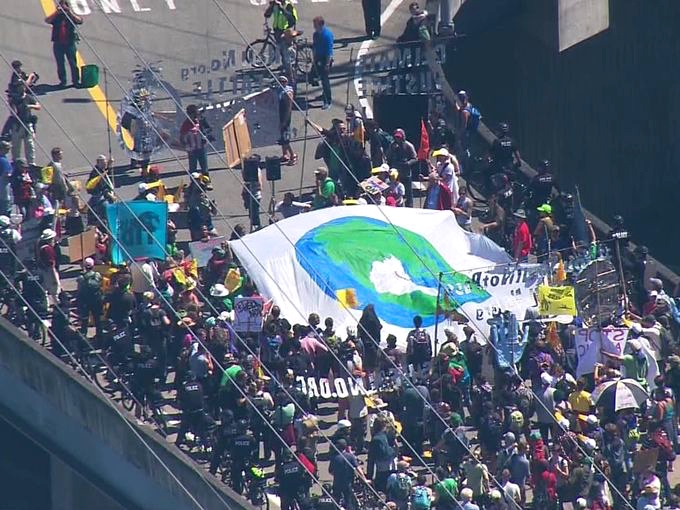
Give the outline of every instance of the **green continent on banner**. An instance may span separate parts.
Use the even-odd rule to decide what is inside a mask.
[[[296,243],[296,257],[299,264],[325,293],[336,300],[351,288],[358,309],[370,303],[374,304],[378,315],[383,321],[405,328],[412,327],[412,320],[415,315],[421,315],[425,327],[435,324],[435,311],[439,284],[438,275],[443,272],[442,286],[456,308],[468,302],[482,303],[489,298],[489,294],[464,274],[456,272],[428,240],[416,232],[369,217],[350,216],[334,219],[306,232]]]
[[[137,258],[148,258],[165,259],[165,250],[167,239],[168,206],[165,202],[131,201],[122,203],[108,204],[106,208],[107,220],[112,236],[111,258],[114,265],[118,265]]]

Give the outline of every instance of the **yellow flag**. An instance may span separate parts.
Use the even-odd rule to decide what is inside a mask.
[[[336,298],[346,307],[354,309],[358,308],[358,301],[356,295],[355,289],[349,288],[336,291]]]
[[[539,311],[540,315],[566,315],[577,316],[574,289],[572,286],[554,286],[540,285],[538,288],[538,295]]]
[[[182,285],[185,285],[187,281],[186,276],[186,275],[183,269],[179,268],[175,268],[173,272],[176,282]]]
[[[240,270],[237,268],[230,268],[225,278],[224,284],[231,295],[236,290],[242,285]]]
[[[198,272],[197,259],[193,258],[190,263],[186,269],[187,274],[195,279],[198,279]]]

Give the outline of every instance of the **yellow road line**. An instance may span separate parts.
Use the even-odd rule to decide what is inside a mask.
[[[101,87],[98,85],[87,89],[93,101],[106,120],[108,112],[108,122],[111,129],[115,132],[117,127],[116,112],[109,103]],[[53,0],[40,0],[42,8],[46,16],[52,14],[56,8]],[[122,130],[124,141],[127,147],[133,147],[133,142],[132,138],[127,130]],[[77,64],[79,68],[86,64],[79,50],[77,53]]]

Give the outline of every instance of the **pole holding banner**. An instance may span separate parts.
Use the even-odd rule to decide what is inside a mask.
[[[438,340],[439,315],[440,305],[441,290],[442,282],[443,272],[439,272],[438,278],[438,282],[436,302],[435,316],[434,349],[434,355],[437,356]]]

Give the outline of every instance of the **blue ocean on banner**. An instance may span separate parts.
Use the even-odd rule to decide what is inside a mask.
[[[166,202],[132,201],[122,203],[108,204],[106,210],[107,218],[114,242],[111,249],[112,263],[116,265],[124,263],[132,259],[145,257],[161,259],[165,259],[167,236],[168,207]]]

